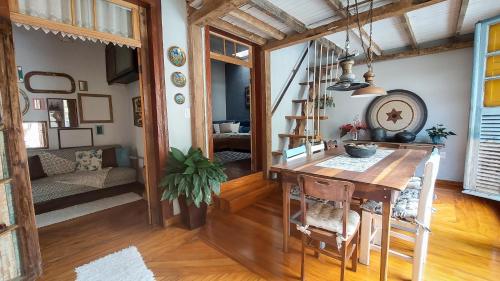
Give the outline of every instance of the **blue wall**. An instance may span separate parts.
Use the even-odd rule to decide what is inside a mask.
[[[231,120],[250,120],[250,109],[245,104],[245,87],[248,87],[250,83],[250,73],[249,68],[244,67],[237,65],[226,63],[225,67],[226,83],[226,119]]]

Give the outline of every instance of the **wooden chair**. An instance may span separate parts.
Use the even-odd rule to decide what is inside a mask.
[[[345,269],[347,260],[351,258],[353,271],[357,271],[360,217],[358,213],[350,209],[351,198],[355,187],[353,183],[342,181],[321,178],[303,175],[299,175],[298,180],[300,186],[301,224],[297,225],[298,230],[302,232],[302,249],[301,272],[301,280],[304,280],[304,276],[305,248],[313,249],[317,253],[326,255],[341,260],[341,280],[345,279]],[[308,196],[316,198],[324,202],[308,202],[307,198]],[[343,207],[339,208],[335,207],[331,202],[340,202]],[[317,246],[322,243],[326,243],[326,247]]]
[[[407,261],[413,263],[412,278],[413,281],[418,281],[422,280],[423,271],[427,253],[432,209],[432,205],[435,183],[439,167],[440,157],[438,150],[436,148],[425,165],[423,178],[421,188],[409,187],[401,193],[393,208],[393,216],[391,219],[391,227],[401,230],[411,235],[399,232],[391,231],[389,235],[414,243],[413,257],[390,249],[390,253]],[[381,216],[376,210],[362,206],[362,220],[360,250],[360,262],[369,265],[370,248],[380,249],[380,240]],[[403,195],[410,194],[417,197],[418,209],[414,212],[402,212],[399,208],[395,214],[394,212]]]

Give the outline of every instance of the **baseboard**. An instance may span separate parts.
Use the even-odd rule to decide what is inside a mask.
[[[460,192],[463,190],[463,182],[454,181],[448,180],[438,180],[440,179],[436,180],[436,187],[439,188],[457,191]]]

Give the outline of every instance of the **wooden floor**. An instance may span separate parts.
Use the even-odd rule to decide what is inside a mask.
[[[424,280],[499,280],[500,272],[500,209],[498,203],[464,195],[456,191],[437,189],[438,199],[433,203],[437,211],[433,216],[429,253]],[[291,238],[289,255],[282,252],[282,220],[281,193],[276,193],[260,202],[233,214],[213,212],[206,227],[199,233],[202,239],[268,280],[297,280],[300,272],[300,240]],[[317,261],[310,252],[306,261],[306,280],[338,280],[340,275],[339,262],[323,256]],[[346,280],[379,280],[379,252],[372,252],[370,266],[358,265],[358,273],[347,270]],[[391,256],[389,260],[389,280],[411,280],[411,265],[403,260]],[[392,239],[391,248],[399,248],[404,252],[408,252],[412,249],[405,242]],[[299,237],[296,231],[294,236]]]
[[[224,169],[224,171],[228,177],[228,180],[231,180],[246,176],[250,174],[252,174],[251,167],[251,159],[243,159],[245,160],[240,160],[236,161],[228,162],[223,165]]]
[[[71,221],[43,228],[39,232],[43,263],[44,274],[40,280],[49,281],[69,280],[74,281],[76,276],[73,270],[77,267],[109,254],[130,246],[136,246],[143,257],[148,268],[152,270],[155,275],[157,281],[176,280],[262,280],[259,276],[251,272],[231,259],[209,246],[198,238],[198,231],[188,231],[175,226],[167,229],[152,229],[146,222],[145,204],[141,202],[136,202],[111,209]]]
[[[43,259],[44,275],[40,280],[75,280],[74,268],[132,245],[136,246],[142,254],[147,266],[153,271],[158,281],[171,280],[297,280],[299,272],[299,241],[292,238],[290,253],[285,255],[281,250],[281,198],[278,192],[260,202],[233,214],[213,210],[206,227],[200,231],[188,231],[175,226],[167,229],[153,229],[147,225],[144,202],[138,202],[118,207],[71,221],[41,229],[39,233]],[[447,190],[438,190],[434,206],[437,210],[433,217],[430,251],[424,280],[497,280],[500,275],[500,209],[498,204]],[[338,280],[339,272],[337,262],[324,257],[317,260],[308,254],[306,268],[307,280]],[[371,266],[359,265],[357,274],[347,270],[347,280],[378,280],[378,254],[373,253]],[[411,265],[398,259],[390,257],[389,280],[409,280],[411,275]],[[392,243],[396,246],[409,248],[404,244]]]

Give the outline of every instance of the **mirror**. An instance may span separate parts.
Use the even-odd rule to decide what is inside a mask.
[[[77,104],[76,99],[69,99],[47,98],[47,105],[49,124],[49,128],[65,128],[78,127],[78,117]]]
[[[43,121],[24,121],[23,124],[24,138],[25,144],[27,149],[44,148],[49,148],[47,122]]]
[[[46,72],[38,71],[34,71],[26,73],[24,83],[27,90],[32,93],[42,93],[65,94],[69,94],[74,93],[76,89],[76,85],[74,79],[70,75],[63,73]]]

